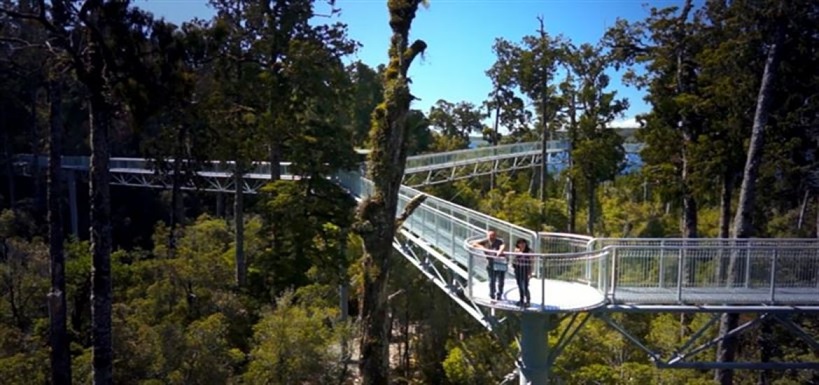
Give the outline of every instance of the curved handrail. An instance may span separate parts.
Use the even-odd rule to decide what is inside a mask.
[[[550,254],[559,254],[579,252],[593,249],[589,246],[595,241],[593,237],[578,234],[551,232],[538,232],[539,244],[538,252],[547,252]]]
[[[474,247],[473,243],[487,239],[483,236],[473,236],[464,240],[463,246],[469,255],[468,271],[470,280],[486,281],[488,277],[487,269],[481,269],[492,259],[505,259],[508,265],[514,266],[517,257],[525,256],[529,258],[528,262],[532,268],[532,277],[539,280],[557,280],[569,282],[579,282],[597,289],[600,294],[604,295],[606,291],[606,265],[611,249],[595,250],[587,250],[563,253],[547,253],[541,252],[523,253],[511,251],[503,251],[497,258],[497,252],[480,247]],[[508,276],[511,272],[511,268],[506,271]]]

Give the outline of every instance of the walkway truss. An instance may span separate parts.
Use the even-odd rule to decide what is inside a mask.
[[[819,369],[819,358],[808,362],[722,363],[697,361],[697,354],[710,349],[724,338],[715,333],[721,313],[742,313],[754,315],[726,335],[735,336],[764,322],[776,322],[806,344],[814,353],[819,352],[819,343],[793,320],[796,315],[819,312],[819,239],[598,239],[578,235],[537,232],[480,213],[430,195],[400,229],[393,244],[397,251],[488,330],[496,330],[508,316],[519,315],[522,327],[520,372],[521,382],[544,383],[550,366],[563,348],[592,315],[599,318],[645,352],[656,365],[664,368]],[[405,184],[401,189],[399,210],[422,192],[413,188],[537,166],[543,161],[540,143],[520,143],[508,145],[409,157],[406,167]],[[711,318],[674,352],[665,355],[652,348],[611,317],[616,312],[710,313]],[[503,256],[508,266],[501,300],[492,301],[489,296],[487,263],[497,256],[470,245],[492,228],[507,245],[524,238],[534,250],[528,256],[532,262],[531,304],[525,308],[518,305],[519,297],[512,269],[515,260],[525,256],[507,252]],[[111,159],[112,185],[170,188],[170,174],[153,171],[158,168],[147,159],[117,158]],[[183,183],[186,189],[227,192],[235,192],[232,162],[200,164]],[[373,184],[357,172],[339,172],[334,180],[359,200],[368,198]],[[269,179],[270,163],[259,162],[239,180],[245,193],[256,193]],[[88,157],[64,157],[62,167],[82,172],[88,169]],[[565,157],[565,148],[558,143],[548,144],[549,164],[560,163]],[[545,332],[556,328],[563,320],[567,320],[555,346],[545,345]],[[19,169],[29,173],[34,162],[29,155],[18,158]],[[283,179],[298,179],[287,162],[279,165]],[[629,145],[627,152],[637,152],[641,145]],[[527,332],[534,325],[543,332]],[[45,157],[35,163],[45,167]]]

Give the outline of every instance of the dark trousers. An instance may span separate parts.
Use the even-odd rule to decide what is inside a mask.
[[[506,271],[499,271],[492,269],[491,264],[487,269],[490,281],[490,298],[500,300],[503,293],[505,280],[505,275]]]
[[[529,287],[529,277],[531,269],[529,267],[521,266],[515,266],[514,268],[516,281],[520,294],[520,300],[526,303],[530,302],[531,298]]]

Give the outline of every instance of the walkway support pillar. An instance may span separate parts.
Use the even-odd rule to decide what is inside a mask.
[[[66,173],[67,181],[69,206],[70,214],[71,228],[71,232],[74,237],[79,238],[78,225],[78,203],[77,199],[76,182],[76,172],[72,170],[68,170]]]
[[[548,333],[554,326],[552,316],[547,314],[525,312],[521,314],[521,336],[520,340],[521,360],[519,370],[520,385],[546,385],[549,377],[551,366],[548,359],[549,355]]]

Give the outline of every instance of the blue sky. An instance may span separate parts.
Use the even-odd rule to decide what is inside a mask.
[[[413,94],[420,98],[413,106],[426,112],[440,98],[451,102],[466,101],[479,105],[491,91],[491,82],[484,73],[495,61],[491,45],[499,37],[518,43],[524,35],[535,35],[538,25],[537,17],[542,15],[547,32],[552,35],[562,34],[576,44],[597,43],[608,27],[612,26],[618,17],[630,20],[638,20],[646,17],[651,6],[660,7],[682,4],[681,0],[504,0],[430,0],[428,9],[420,9],[413,24],[412,37],[426,40],[428,48],[424,58],[416,61],[410,71]],[[388,14],[385,0],[336,0],[336,6],[341,9],[340,20],[348,25],[349,36],[363,45],[351,60],[360,60],[374,67],[386,61],[389,38]],[[210,19],[213,13],[204,0],[134,0],[135,5],[177,24],[195,18]],[[629,120],[639,113],[647,112],[649,108],[642,99],[643,93],[635,89],[623,86],[619,76],[614,74],[611,87],[622,97],[627,97],[631,105],[623,120]]]

